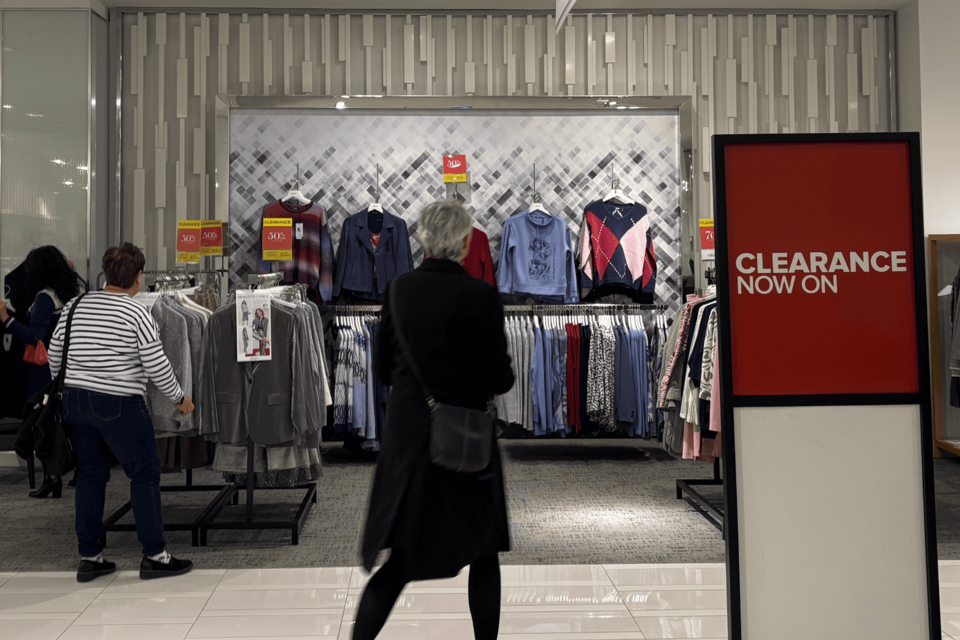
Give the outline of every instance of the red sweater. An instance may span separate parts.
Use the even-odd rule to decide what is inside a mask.
[[[474,227],[468,254],[461,264],[471,276],[485,281],[494,286],[496,285],[494,270],[487,235],[482,231],[475,228]]]

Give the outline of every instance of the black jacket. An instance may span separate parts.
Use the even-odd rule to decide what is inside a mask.
[[[465,474],[446,471],[429,462],[429,413],[424,394],[403,358],[395,334],[400,329],[424,379],[439,401],[484,410],[489,397],[509,391],[514,382],[504,329],[503,309],[496,288],[470,276],[459,264],[446,260],[426,259],[420,269],[392,280],[384,300],[380,333],[375,349],[375,370],[381,381],[392,386],[362,548],[364,567],[371,570],[381,549],[402,549],[408,578],[429,579],[453,576],[479,557],[510,549],[502,468],[495,440],[492,465],[479,473]],[[397,309],[391,308],[389,291],[397,287]]]

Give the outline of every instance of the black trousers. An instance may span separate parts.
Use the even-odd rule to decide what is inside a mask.
[[[358,608],[352,640],[374,640],[382,629],[398,597],[410,579],[404,575],[403,566],[397,555],[401,551],[393,550],[390,558],[367,584]],[[498,635],[500,619],[501,580],[498,556],[494,554],[479,559],[470,565],[468,588],[469,605],[476,640],[495,640]]]

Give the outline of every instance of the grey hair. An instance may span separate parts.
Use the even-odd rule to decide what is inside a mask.
[[[436,201],[428,206],[421,212],[418,234],[418,238],[426,253],[436,258],[458,261],[461,257],[464,239],[472,233],[473,220],[468,211],[460,204],[454,200]]]

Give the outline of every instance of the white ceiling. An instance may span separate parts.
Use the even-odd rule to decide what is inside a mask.
[[[726,10],[773,10],[777,12],[820,10],[842,11],[896,10],[910,4],[913,0],[578,0],[575,11],[632,10],[716,10],[719,14]],[[284,8],[315,11],[347,9],[356,14],[368,11],[430,11],[449,12],[468,11],[475,12],[511,10],[516,11],[554,11],[556,6],[555,0],[408,0],[401,2],[394,0],[273,0],[271,11]],[[263,11],[265,4],[262,0],[99,0],[108,8],[127,7],[168,8],[249,8]]]

